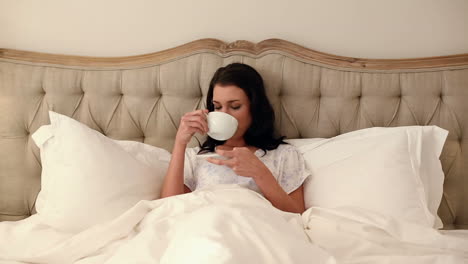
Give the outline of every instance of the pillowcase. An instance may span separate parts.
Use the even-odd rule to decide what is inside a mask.
[[[51,125],[42,126],[31,136],[40,149],[42,164],[42,175],[41,190],[38,195],[36,203],[37,212],[44,222],[57,229],[68,232],[78,232],[97,224],[106,222],[120,215],[141,200],[151,200],[159,198],[160,188],[170,160],[170,153],[165,150],[137,142],[113,140],[69,117],[49,111]]]
[[[412,126],[403,127],[382,128],[378,127],[350,132],[330,139],[317,139],[303,143],[300,139],[290,140],[291,144],[295,145],[303,155],[307,165],[312,175],[304,184],[304,195],[306,207],[317,206],[325,207],[356,206],[372,210],[429,227],[442,228],[442,221],[436,214],[442,197],[444,176],[439,158],[447,135],[448,131],[435,126]]]

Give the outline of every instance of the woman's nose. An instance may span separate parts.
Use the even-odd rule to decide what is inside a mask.
[[[223,107],[218,111],[223,112],[229,114],[229,109],[227,107]]]

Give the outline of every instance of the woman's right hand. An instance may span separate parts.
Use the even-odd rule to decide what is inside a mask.
[[[175,143],[180,144],[187,145],[193,135],[197,132],[204,136],[208,131],[208,127],[207,118],[206,114],[208,113],[208,109],[201,109],[196,111],[188,112],[182,116],[178,130],[176,136]]]

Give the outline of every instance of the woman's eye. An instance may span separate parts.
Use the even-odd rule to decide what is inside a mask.
[[[237,105],[235,106],[230,106],[230,108],[234,110],[238,110],[241,106],[242,105]],[[222,106],[214,106],[214,110],[221,110],[222,108]]]

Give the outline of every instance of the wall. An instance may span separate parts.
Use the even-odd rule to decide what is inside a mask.
[[[265,0],[250,1],[246,0],[229,1],[217,0],[184,0],[162,1],[138,0],[0,0],[0,47],[43,52],[92,56],[122,56],[148,53],[168,48],[201,38],[217,38],[228,42],[240,39],[256,42],[270,38],[282,38],[319,51],[345,56],[372,58],[392,58],[421,57],[468,53],[468,1],[464,0],[300,0],[293,1]]]

